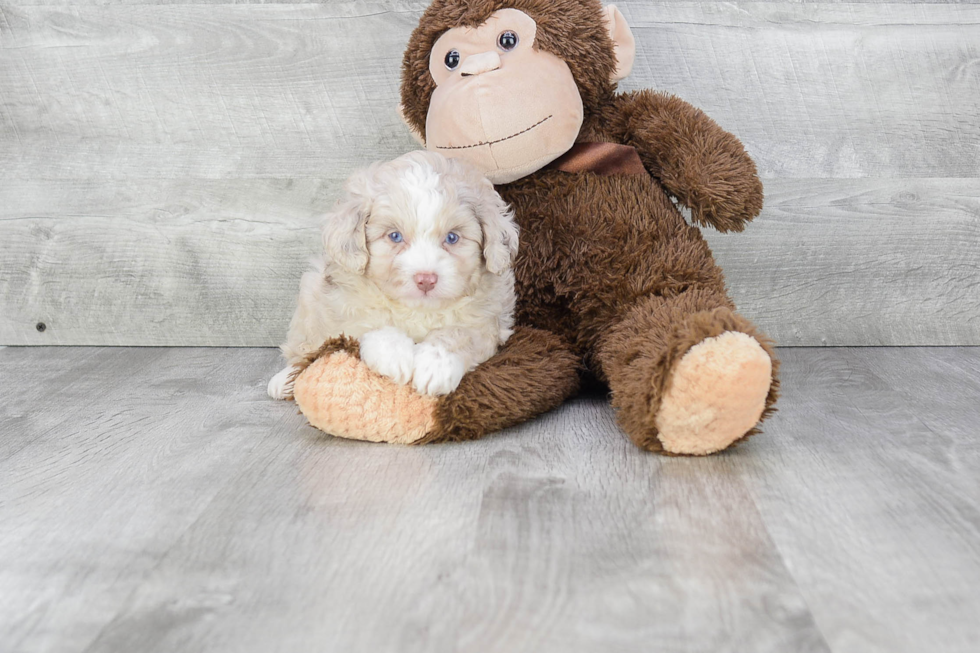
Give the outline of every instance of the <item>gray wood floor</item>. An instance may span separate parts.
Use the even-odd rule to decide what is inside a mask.
[[[670,459],[642,453],[621,437],[602,398],[582,398],[536,421],[476,443],[412,448],[366,444],[321,437],[288,404],[272,402],[264,394],[265,379],[279,367],[276,351],[211,349],[0,348],[0,650],[9,653],[56,651],[457,652],[693,651],[976,652],[980,645],[980,348],[783,349],[785,398],[765,434],[729,453],[706,459]]]

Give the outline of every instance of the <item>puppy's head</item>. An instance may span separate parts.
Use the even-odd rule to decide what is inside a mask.
[[[328,257],[336,264],[350,272],[365,275],[392,299],[410,306],[441,306],[472,293],[484,274],[502,274],[511,267],[518,245],[518,234],[509,208],[484,176],[466,163],[431,152],[420,151],[407,154],[393,161],[375,164],[351,177],[346,186],[347,196],[328,218],[324,230],[324,244]]]

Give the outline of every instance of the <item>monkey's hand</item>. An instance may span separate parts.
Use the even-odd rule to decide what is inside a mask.
[[[648,90],[619,95],[619,117],[624,121],[625,143],[636,148],[646,167],[680,203],[690,208],[694,221],[701,225],[710,225],[723,232],[740,230],[762,210],[763,190],[754,164],[737,138],[724,130],[700,110],[673,96]]]

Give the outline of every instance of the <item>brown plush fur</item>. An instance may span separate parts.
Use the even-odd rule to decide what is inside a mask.
[[[608,383],[622,428],[642,448],[663,452],[653,421],[673,365],[695,344],[726,331],[739,331],[755,337],[773,360],[773,378],[763,418],[772,413],[778,393],[777,363],[771,343],[733,309],[723,277],[698,229],[687,224],[671,199],[690,208],[694,222],[724,231],[739,231],[761,211],[763,196],[755,166],[739,141],[691,105],[663,93],[644,91],[618,95],[609,79],[615,60],[611,41],[603,27],[600,0],[434,0],[412,36],[403,61],[402,102],[407,120],[423,134],[433,82],[428,72],[429,50],[442,32],[453,27],[478,25],[495,11],[509,6],[525,12],[538,22],[537,46],[567,61],[585,104],[585,121],[578,140],[622,143],[635,147],[651,176],[599,176],[589,173],[572,174],[545,169],[497,189],[514,206],[521,229],[521,245],[515,269],[518,297],[518,322],[558,335],[598,378]],[[575,386],[562,386],[539,371],[556,359],[570,363],[551,349],[546,360],[532,357],[497,366],[490,360],[482,376],[453,394],[454,410],[444,414],[441,422],[490,423],[506,401],[533,392],[571,394]],[[476,436],[479,430],[460,426],[452,438]]]
[[[465,376],[456,391],[440,400],[436,412],[436,429],[420,443],[431,442],[469,440],[512,426],[557,407],[578,390],[581,361],[570,350],[568,344],[554,334],[528,327],[519,327],[496,355]]]
[[[517,321],[556,333],[566,338],[596,376],[609,384],[621,426],[638,445],[653,451],[662,451],[653,422],[663,389],[673,364],[696,343],[726,331],[740,331],[757,338],[776,364],[772,347],[747,320],[733,313],[734,305],[725,293],[723,276],[698,229],[687,224],[653,177],[600,176],[546,171],[498,188],[514,206],[523,237],[515,271],[519,300]],[[778,382],[773,383],[767,402],[768,416],[777,396]]]

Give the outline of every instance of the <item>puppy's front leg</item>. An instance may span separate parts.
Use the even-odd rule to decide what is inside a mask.
[[[464,374],[492,356],[496,349],[496,342],[494,338],[477,330],[457,328],[433,330],[416,348],[413,384],[418,393],[438,396],[449,394],[457,388]]]
[[[392,327],[386,327],[365,333],[359,340],[360,346],[360,358],[369,368],[399,384],[407,384],[412,378],[415,359],[415,343],[409,336],[399,329]]]
[[[463,358],[438,343],[424,342],[417,345],[413,383],[415,390],[421,394],[425,394],[439,396],[451,393],[459,384],[466,370]]]
[[[268,383],[267,390],[269,396],[274,399],[280,400],[291,399],[293,395],[293,381],[289,378],[297,368],[293,365],[289,365],[273,376]]]

